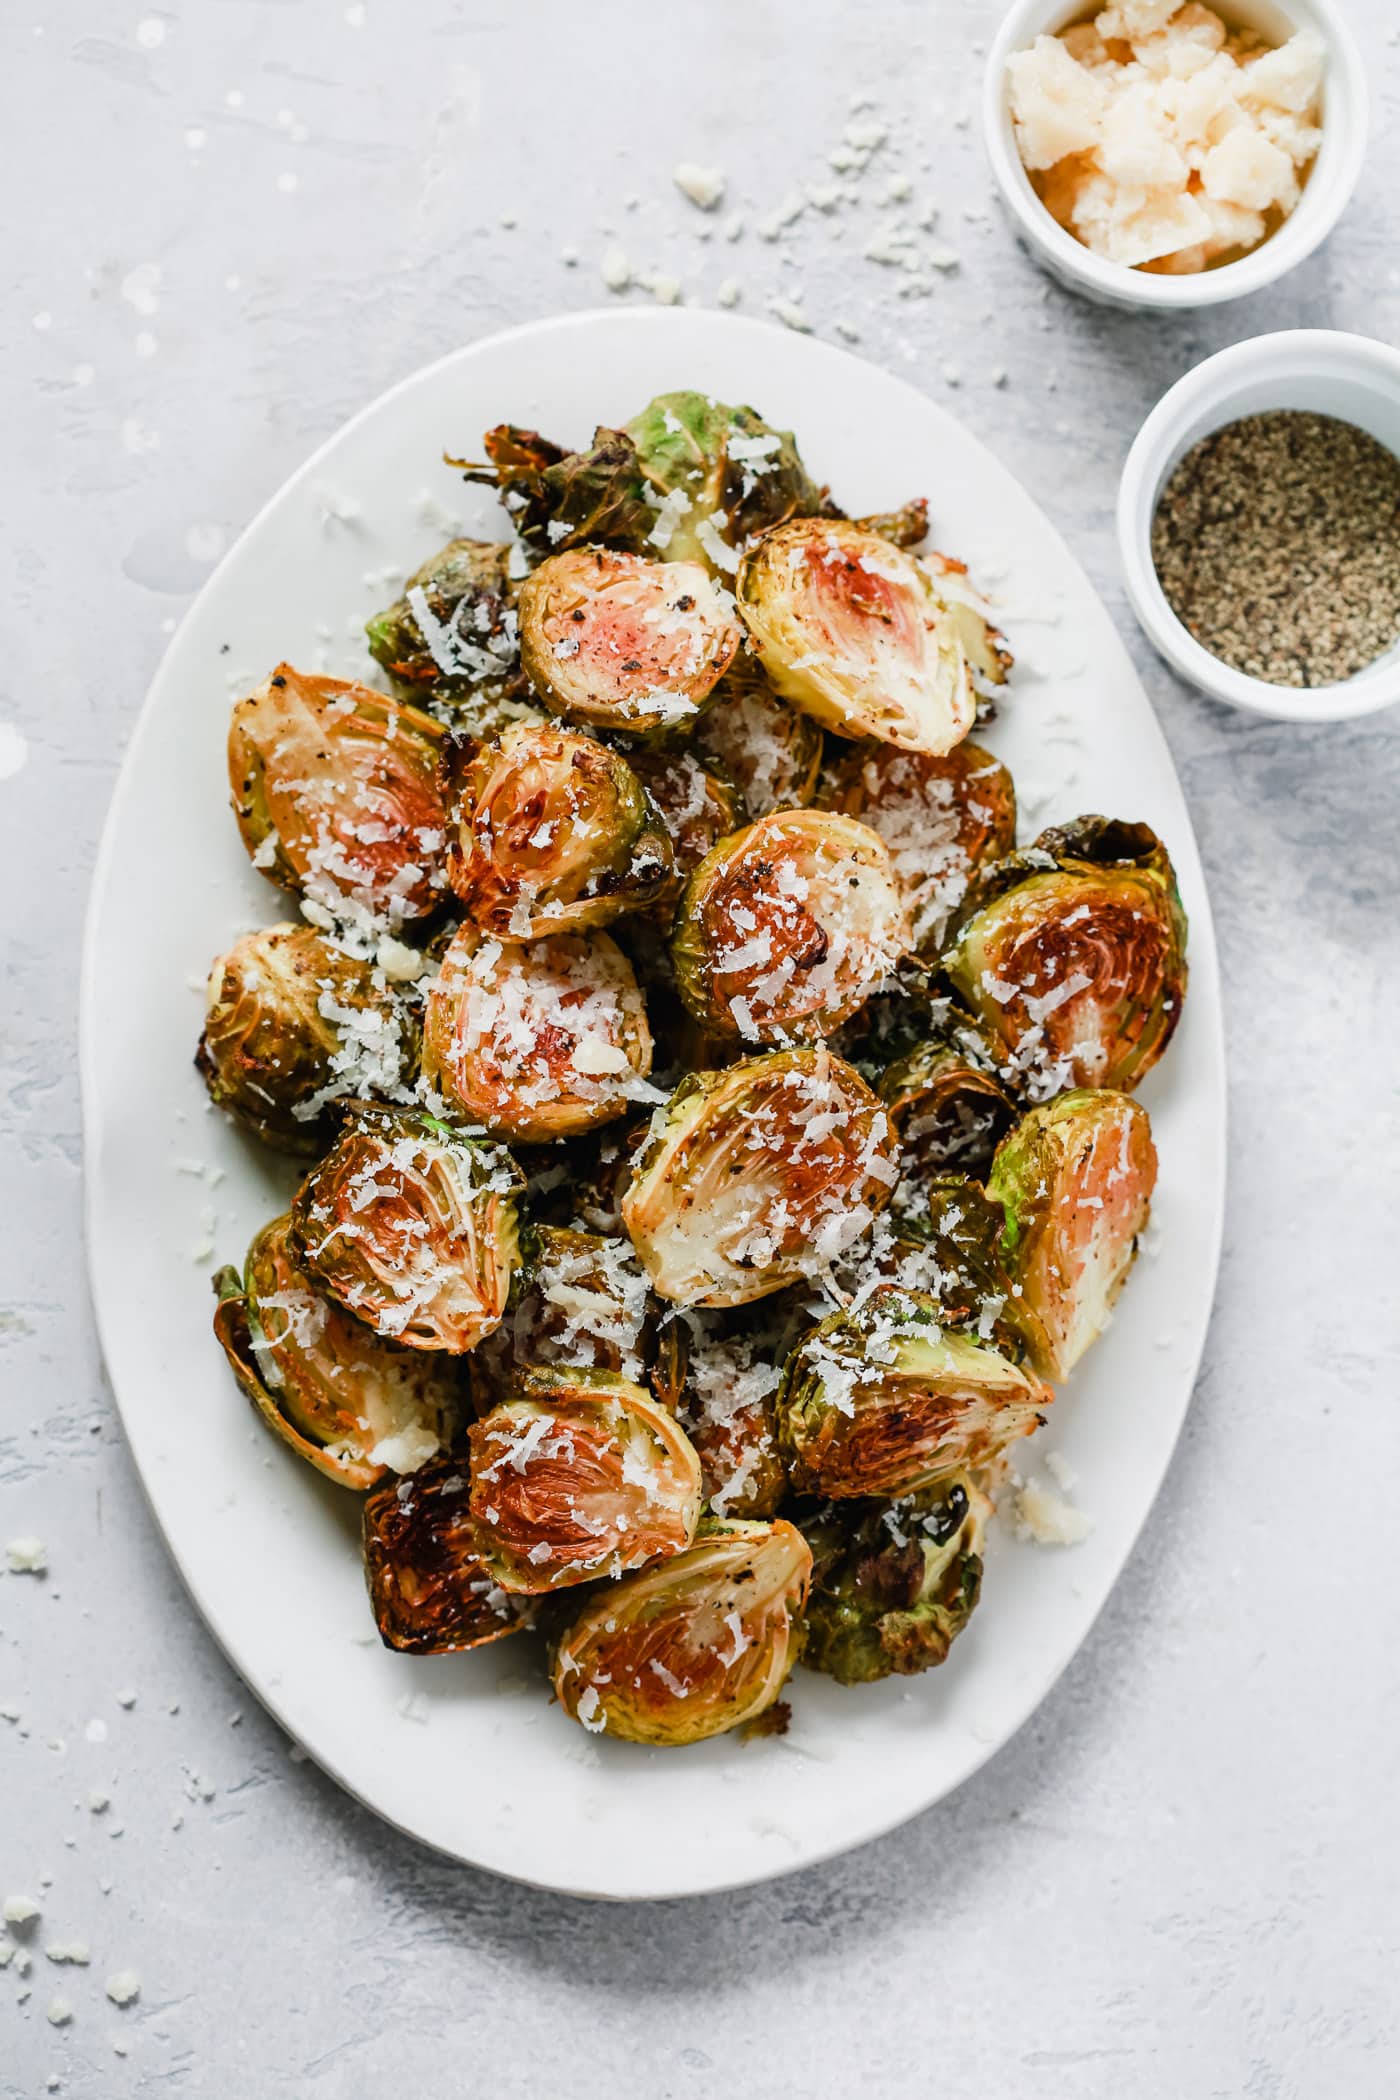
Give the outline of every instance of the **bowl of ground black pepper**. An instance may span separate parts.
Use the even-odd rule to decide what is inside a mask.
[[[1167,393],[1139,432],[1124,469],[1118,512],[1120,548],[1130,600],[1147,637],[1178,674],[1216,699],[1279,719],[1332,720],[1367,714],[1400,699],[1400,353],[1374,340],[1328,331],[1290,331],[1240,343],[1201,364]]]

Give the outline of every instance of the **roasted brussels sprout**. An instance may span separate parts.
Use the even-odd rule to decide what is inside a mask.
[[[443,732],[433,719],[362,685],[301,673],[285,663],[233,709],[228,746],[229,774],[238,826],[254,865],[335,917],[370,918],[394,931],[437,910],[446,889],[446,824],[437,775]]]
[[[409,1479],[387,1482],[366,1496],[363,1515],[363,1541],[367,1586],[380,1637],[386,1647],[412,1654],[448,1654],[483,1646],[521,1629],[527,1622],[529,1602],[499,1588],[480,1557],[478,1534],[469,1510],[470,1486],[466,1464],[449,1458],[429,1461]]]
[[[764,1297],[805,1276],[819,1274],[863,1234],[889,1199],[897,1174],[895,1143],[886,1112],[858,1075],[822,1045],[746,1059],[724,1070],[691,1074],[655,1114],[622,1202],[622,1218],[659,1295],[682,1305],[735,1306]]]
[[[688,1343],[679,1415],[701,1462],[707,1506],[719,1518],[754,1518],[774,1516],[785,1492],[786,1478],[774,1431],[772,1400],[781,1376],[776,1366],[759,1357],[752,1339],[745,1334],[722,1335],[711,1333],[706,1315],[685,1314]]]
[[[732,407],[696,391],[683,391],[660,396],[626,426],[644,473],[656,494],[660,509],[647,539],[668,558],[708,562],[714,569],[733,574],[746,539],[791,517],[810,515],[822,507],[823,491],[807,476],[791,433],[772,429],[751,407]]]
[[[428,1113],[355,1103],[333,1148],[304,1181],[292,1204],[293,1239],[299,1258],[335,1300],[381,1335],[414,1349],[466,1352],[501,1322],[518,1257],[517,1210],[524,1183],[508,1154],[468,1138]]]
[[[770,1524],[733,1522],[710,1525],[693,1547],[601,1591],[587,1602],[555,1647],[552,1673],[555,1692],[563,1708],[589,1731],[649,1745],[686,1745],[754,1721],[776,1702],[797,1654],[811,1563],[810,1549],[794,1526],[780,1519]]]
[[[849,1505],[829,1505],[801,1526],[813,1553],[812,1588],[805,1616],[804,1662],[848,1686],[896,1675],[913,1675],[942,1663],[977,1605],[981,1587],[984,1533],[993,1506],[970,1478],[953,1478],[909,1500],[849,1510]]]
[[[895,511],[859,517],[854,522],[860,529],[881,538],[906,551],[919,547],[927,537],[929,526],[927,498],[916,498],[909,501]]]
[[[631,1102],[658,1098],[645,1082],[653,1053],[644,1000],[627,960],[606,933],[557,935],[531,944],[503,943],[463,926],[449,946],[425,1002],[423,1077],[454,1108],[502,1136],[533,1143],[573,1135],[624,1114]]]
[[[485,433],[486,464],[450,459],[448,463],[463,468],[466,480],[497,488],[519,538],[536,553],[548,554],[594,543],[642,550],[656,522],[655,494],[643,473],[634,444],[625,432],[599,427],[588,452],[571,453],[532,430],[506,424]]]
[[[685,1548],[694,1536],[703,1500],[700,1462],[678,1423],[645,1389],[607,1371],[562,1367],[521,1371],[515,1393],[472,1427],[472,1515],[479,1528],[484,1559],[505,1590],[537,1594],[624,1572]]]
[[[978,1044],[975,1028],[955,1025],[946,1032],[935,1033],[887,1067],[876,1086],[898,1129],[906,1175],[912,1176],[915,1193],[927,1178],[954,1170],[983,1178],[989,1168],[995,1148],[1015,1120],[1017,1107],[996,1076],[991,1051]]]
[[[589,737],[550,725],[517,724],[494,742],[471,742],[454,750],[448,769],[451,782],[449,879],[472,921],[481,931],[530,941],[568,930],[604,925],[626,911],[653,904],[671,880],[674,865],[670,838],[636,774],[622,757]]]
[[[824,747],[823,735],[816,723],[783,700],[775,691],[754,657],[745,649],[738,652],[695,730],[697,747],[736,783],[749,818],[757,818],[779,809],[806,807],[816,794]]]
[[[988,1192],[1004,1206],[1003,1250],[1027,1311],[1035,1320],[1033,1360],[1043,1376],[1063,1380],[1106,1326],[1148,1220],[1158,1164],[1147,1111],[1129,1096],[1109,1090],[1076,1090],[1030,1112],[1002,1142],[992,1168]]]
[[[452,1366],[391,1345],[318,1292],[293,1247],[290,1216],[282,1216],[263,1228],[250,1245],[243,1277],[227,1266],[213,1278],[218,1299],[213,1326],[242,1390],[272,1430],[329,1478],[356,1489],[371,1488],[389,1470],[408,1474],[448,1444],[456,1431],[460,1388]]]
[[[759,1044],[828,1035],[880,987],[910,944],[907,911],[888,851],[878,834],[851,818],[815,809],[775,812],[721,841],[689,878],[677,910],[671,945],[678,992],[692,1015],[711,1031]]]
[[[522,660],[533,685],[550,711],[581,724],[644,738],[692,722],[740,646],[741,629],[706,570],[697,563],[650,561],[639,556],[590,546],[555,555],[542,562],[521,587],[519,602]]]
[[[670,840],[676,872],[680,878],[692,872],[723,836],[739,828],[746,818],[742,799],[734,785],[718,771],[704,765],[691,750],[632,749],[628,760],[661,819]],[[673,893],[679,893],[680,881],[673,883]]]
[[[1035,1101],[1081,1085],[1134,1088],[1159,1059],[1178,1023],[1186,986],[1186,922],[1167,850],[1148,826],[1089,817],[1043,832],[1031,847],[989,869],[943,962],[947,977],[999,1046],[1002,1056]]]
[[[1007,1263],[1003,1241],[1005,1221],[1002,1203],[977,1180],[951,1172],[919,1183],[917,1203],[901,1204],[906,1185],[902,1182],[891,1213],[897,1238],[884,1253],[883,1270],[895,1280],[937,1299],[942,1328],[974,1335],[1017,1363],[1042,1356],[1041,1336],[1035,1313],[1018,1290]]]
[[[886,1284],[877,1288],[858,1307],[825,1320],[797,1347],[785,1369],[777,1401],[778,1430],[795,1489],[835,1499],[900,1497],[917,1491],[946,1475],[986,1465],[1013,1441],[1034,1431],[1053,1396],[1036,1376],[967,1335],[945,1333],[943,1310],[937,1297]]]
[[[402,1089],[416,1057],[415,1032],[408,1009],[381,972],[304,924],[283,924],[245,935],[211,967],[205,1021],[195,1060],[213,1100],[273,1147],[298,1156],[314,1157],[329,1140],[331,1103],[346,1097],[396,1093]]]
[[[834,519],[790,521],[767,534],[746,553],[737,580],[738,607],[769,677],[780,693],[825,726],[851,738],[867,737],[938,756],[965,738],[976,716],[976,693],[965,627],[977,616],[950,602],[930,566],[858,526]],[[1010,661],[995,641],[987,641],[983,663],[1003,682]]]
[[[965,899],[970,884],[982,865],[1011,851],[1015,841],[1016,807],[1012,777],[1000,761],[976,743],[965,741],[944,756],[901,750],[887,743],[846,747],[820,797],[824,805],[842,811],[876,830],[885,841],[909,905],[915,948],[930,960],[939,953],[950,918]]]
[[[515,615],[510,605],[507,575],[509,548],[504,544],[457,537],[410,576],[402,597],[366,624],[370,655],[412,694],[449,701],[497,691],[517,673],[519,657]]]

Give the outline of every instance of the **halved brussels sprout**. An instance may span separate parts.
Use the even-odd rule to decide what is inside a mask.
[[[589,1600],[555,1647],[552,1673],[555,1692],[566,1712],[590,1731],[644,1744],[679,1747],[753,1722],[776,1702],[800,1649],[800,1626],[811,1566],[811,1551],[794,1525],[780,1520],[770,1523],[711,1524],[692,1548],[607,1588]]]
[[[743,1333],[726,1336],[709,1333],[702,1316],[687,1315],[689,1334],[680,1418],[701,1461],[707,1505],[717,1518],[754,1518],[774,1516],[785,1492],[786,1477],[774,1430],[772,1399],[781,1378],[777,1367],[758,1355],[753,1339]]]
[[[745,819],[744,804],[736,788],[722,774],[706,766],[691,751],[636,748],[629,753],[629,762],[662,820],[668,835],[678,876],[689,874],[722,837],[740,827]]]
[[[213,1326],[242,1390],[274,1432],[327,1477],[361,1491],[375,1485],[388,1471],[409,1474],[450,1442],[457,1428],[460,1388],[453,1365],[392,1346],[320,1293],[293,1248],[290,1215],[264,1226],[250,1246],[242,1279],[233,1267],[222,1268],[213,1279],[218,1300]]]
[[[889,854],[878,834],[849,817],[811,809],[772,813],[720,842],[690,877],[679,903],[671,942],[677,987],[691,1015],[715,1033],[761,1043],[828,1035],[882,985],[910,944],[908,913]]]
[[[897,1191],[893,1212],[900,1237],[881,1265],[894,1279],[936,1299],[943,1329],[975,1335],[1018,1364],[1029,1357],[1038,1369],[1043,1352],[1041,1331],[1033,1309],[1017,1286],[1006,1261],[1003,1240],[1005,1221],[1002,1203],[978,1181],[961,1174],[937,1175],[919,1185],[917,1201],[901,1206],[905,1183]]]
[[[430,1461],[409,1479],[387,1482],[369,1494],[364,1504],[363,1541],[367,1586],[381,1640],[388,1648],[411,1654],[445,1654],[474,1649],[520,1630],[527,1622],[530,1608],[526,1600],[501,1590],[481,1559],[478,1535],[469,1510],[470,1484],[466,1464],[449,1458]]]
[[[511,1393],[520,1369],[556,1365],[607,1370],[635,1383],[649,1383],[665,1406],[679,1385],[671,1343],[661,1344],[657,1304],[629,1240],[549,1225],[532,1225],[523,1237],[523,1262],[503,1324],[475,1351],[471,1367],[475,1389],[485,1395],[488,1406]]]
[[[658,1294],[680,1305],[734,1306],[767,1296],[804,1276],[818,1275],[860,1238],[889,1199],[897,1174],[895,1143],[886,1112],[859,1075],[822,1045],[746,1059],[726,1069],[689,1075],[654,1116],[622,1203],[623,1220]]]
[[[1034,845],[989,869],[942,964],[950,981],[999,1046],[1008,1064],[1035,1101],[1081,1085],[1134,1088],[1160,1058],[1177,1025],[1187,984],[1185,918],[1167,850],[1148,826],[1089,817],[1043,832]]]
[[[637,555],[588,546],[548,557],[521,586],[519,602],[522,660],[535,689],[551,712],[592,727],[645,737],[689,723],[698,713],[738,649],[742,631],[705,568],[695,563],[651,561]]]
[[[736,783],[749,817],[758,818],[774,810],[809,806],[816,793],[824,749],[823,733],[816,723],[779,696],[750,652],[745,648],[736,655],[696,728],[696,746]]]
[[[393,931],[438,909],[446,888],[446,821],[437,775],[444,731],[428,715],[354,682],[300,673],[284,662],[256,691],[235,705],[229,729],[228,767],[238,827],[254,864],[285,888],[298,892],[335,917],[368,917]]]
[[[647,538],[669,560],[697,560],[732,575],[746,538],[796,515],[810,515],[822,506],[823,492],[807,475],[791,433],[771,428],[751,407],[732,407],[694,390],[660,395],[626,426],[644,473],[659,498],[658,516]]]
[[[909,904],[915,949],[930,960],[938,955],[951,916],[961,905],[979,868],[1012,850],[1015,841],[1016,805],[1012,777],[1000,761],[978,744],[966,740],[944,756],[908,751],[886,744],[846,746],[821,797],[823,804],[857,818],[878,832],[885,841]]]
[[[517,1208],[525,1184],[508,1154],[465,1137],[434,1115],[367,1104],[355,1104],[347,1113],[341,1135],[332,1150],[304,1181],[292,1204],[293,1236],[298,1255],[329,1295],[382,1336],[414,1349],[467,1352],[501,1322],[518,1257]]]
[[[893,1674],[913,1675],[942,1663],[969,1619],[980,1595],[985,1528],[993,1507],[971,1478],[953,1478],[909,1500],[848,1512],[840,1505],[829,1505],[801,1526],[814,1555],[812,1586],[805,1617],[804,1662],[846,1685],[876,1681]]]
[[[926,1293],[885,1284],[856,1308],[821,1322],[788,1359],[777,1402],[778,1429],[795,1489],[832,1498],[905,1496],[946,1475],[986,1465],[1014,1441],[1035,1431],[1053,1395],[1032,1373],[967,1335],[946,1333],[940,1300]]]
[[[656,522],[655,496],[643,472],[634,444],[626,432],[598,427],[590,450],[575,454],[533,431],[505,423],[485,432],[484,444],[489,462],[481,465],[450,458],[448,463],[463,468],[465,480],[497,489],[520,539],[535,552],[545,555],[594,542],[642,550]]]
[[[1078,1090],[1030,1112],[1001,1144],[993,1165],[988,1191],[1005,1207],[1003,1246],[1008,1267],[1036,1324],[1033,1360],[1044,1377],[1064,1379],[1106,1325],[1136,1254],[1138,1238],[1147,1225],[1158,1165],[1148,1112],[1128,1095],[1108,1090]]]
[[[607,934],[559,935],[527,945],[501,942],[463,926],[452,940],[425,1002],[423,1076],[448,1104],[500,1135],[532,1143],[573,1135],[624,1114],[631,1102],[658,1098],[645,1083],[653,1051],[643,997],[629,963]]]
[[[520,1372],[515,1394],[473,1425],[471,1514],[478,1525],[484,1559],[505,1590],[537,1595],[631,1569],[685,1548],[694,1536],[703,1500],[700,1462],[676,1420],[643,1389],[609,1371],[558,1367]]]
[[[401,1089],[416,1058],[415,1031],[408,1011],[381,972],[304,924],[283,924],[244,935],[210,969],[205,1026],[194,1058],[214,1101],[277,1150],[313,1158],[329,1139],[331,1102],[351,1096],[371,1097]]]
[[[509,547],[504,544],[457,537],[410,576],[402,596],[366,624],[370,654],[397,682],[414,693],[448,701],[498,689],[519,670],[518,634],[507,581]]]
[[[995,1148],[1015,1120],[1018,1108],[995,1074],[991,1053],[978,1045],[973,1027],[955,1027],[932,1035],[886,1068],[876,1089],[889,1108],[899,1134],[906,1173],[913,1176],[915,1198],[919,1185],[930,1177],[954,1170],[983,1178],[989,1168]]]
[[[866,737],[936,755],[950,751],[973,727],[977,702],[966,626],[975,616],[950,601],[929,566],[863,528],[841,520],[794,520],[763,536],[745,555],[737,581],[738,607],[770,680],[785,697],[829,728],[851,738]],[[982,653],[1003,681],[1010,661],[997,645],[989,641]]]
[[[622,757],[589,737],[550,724],[509,727],[496,742],[477,742],[454,748],[447,768],[451,784],[449,880],[480,931],[527,940],[608,923],[624,912],[654,903],[673,876],[671,840],[635,773]]]

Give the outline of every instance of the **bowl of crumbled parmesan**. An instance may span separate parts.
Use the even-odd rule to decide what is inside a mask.
[[[1360,56],[1334,0],[1095,0],[1015,0],[989,54],[983,105],[987,148],[1003,198],[1030,252],[1061,281],[1106,305],[1167,310],[1217,304],[1272,284],[1311,253],[1333,228],[1355,189],[1366,147],[1367,91]]]
[[[1400,352],[1384,343],[1334,330],[1293,330],[1242,341],[1202,362],[1167,392],[1142,427],[1125,463],[1118,503],[1119,548],[1130,603],[1149,640],[1178,675],[1215,699],[1279,720],[1333,721],[1367,714],[1400,701]]]

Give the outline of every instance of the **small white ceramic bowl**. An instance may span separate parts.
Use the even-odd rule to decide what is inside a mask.
[[[1157,577],[1151,550],[1152,523],[1165,482],[1188,450],[1202,438],[1243,416],[1278,410],[1299,410],[1334,416],[1358,426],[1400,457],[1400,353],[1379,341],[1340,332],[1304,330],[1267,335],[1236,344],[1203,362],[1168,391],[1139,431],[1122,474],[1117,514],[1120,554],[1130,601],[1148,639],[1179,675],[1216,699],[1260,714],[1291,721],[1332,721],[1368,714],[1400,700],[1400,644],[1350,679],[1328,686],[1297,689],[1268,684],[1224,665],[1195,640],[1171,609]]]
[[[1010,113],[1005,69],[1009,55],[1098,12],[1104,0],[1014,0],[990,51],[984,82],[983,127],[993,173],[1016,226],[1033,256],[1060,282],[1102,304],[1129,309],[1179,310],[1208,306],[1249,294],[1278,280],[1309,255],[1332,230],[1355,190],[1364,157],[1368,119],[1368,94],[1362,60],[1336,0],[1220,0],[1217,9],[1233,27],[1254,29],[1276,44],[1300,29],[1315,30],[1327,48],[1328,64],[1323,103],[1323,139],[1295,210],[1276,232],[1238,262],[1179,277],[1145,272],[1098,257],[1058,224],[1037,195],[1019,155]]]

